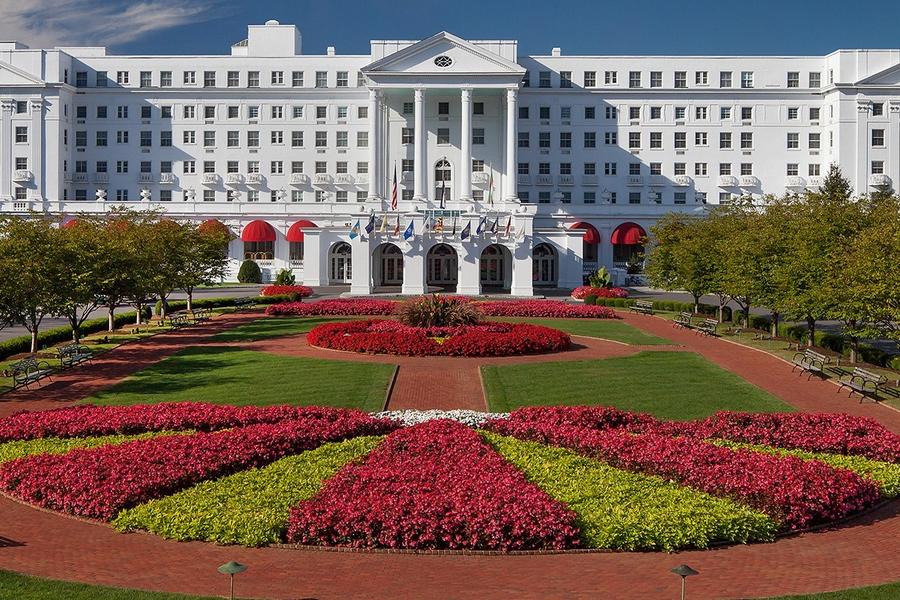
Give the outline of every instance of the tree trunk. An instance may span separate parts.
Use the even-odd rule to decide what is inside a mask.
[[[187,289],[187,293],[186,306],[187,310],[192,312],[192,288],[188,290]]]
[[[699,294],[691,294],[693,295],[694,303],[694,309],[693,309],[695,313],[699,313],[699,303],[701,295]]]
[[[815,343],[815,327],[816,319],[808,316],[806,319],[808,327],[808,338],[807,347],[813,347]]]
[[[167,313],[167,304],[166,297],[160,293],[159,299],[160,297],[160,311],[159,318],[160,316],[160,321],[164,321],[166,317]]]
[[[116,308],[114,303],[110,303],[108,306],[108,332],[113,332],[115,329],[115,308]]]
[[[31,332],[31,347],[30,352],[33,354],[37,352],[38,346],[38,332],[37,327],[34,327]]]
[[[136,308],[136,320],[135,322],[136,326],[140,326],[142,323],[142,313],[143,303],[139,302],[135,304]]]
[[[749,301],[748,301],[744,309],[744,327],[750,329],[750,311],[751,305]]]
[[[778,333],[779,313],[773,310],[772,315],[772,329],[771,333],[772,337],[777,337]]]

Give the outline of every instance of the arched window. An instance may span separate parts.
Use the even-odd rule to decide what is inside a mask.
[[[445,202],[451,199],[452,181],[452,170],[449,161],[445,159],[440,159],[435,165],[435,200],[439,202]]]
[[[541,243],[534,247],[532,254],[533,264],[533,285],[553,286],[557,284],[557,269],[556,254],[553,248],[549,244]]]
[[[345,242],[340,242],[332,246],[329,255],[329,261],[330,265],[329,278],[332,283],[349,283],[352,276],[352,248]]]

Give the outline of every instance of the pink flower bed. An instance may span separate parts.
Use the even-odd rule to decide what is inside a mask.
[[[592,305],[576,304],[552,300],[516,300],[512,301],[490,301],[478,302],[476,306],[485,316],[526,317],[571,318],[592,318],[607,319],[618,318],[614,311],[608,307]]]
[[[262,288],[259,293],[260,296],[272,296],[291,295],[301,298],[305,298],[312,295],[312,289],[308,287],[300,285],[269,285]]]
[[[18,498],[39,506],[95,519],[110,520],[121,510],[177,491],[205,480],[268,464],[286,455],[315,448],[324,443],[362,435],[386,433],[397,427],[392,422],[373,418],[361,412],[349,411],[336,420],[291,420],[278,423],[252,425],[219,432],[161,437],[89,449],[78,449],[62,455],[38,454],[5,463],[0,468],[0,488]]]
[[[622,288],[614,287],[607,288],[587,286],[581,286],[574,289],[571,295],[571,297],[582,301],[585,297],[590,296],[606,298],[628,298],[628,291]]]
[[[630,432],[638,432],[656,427],[661,423],[654,417],[647,414],[626,411],[611,407],[601,406],[536,406],[519,408],[511,412],[508,416],[497,420],[497,426],[525,430],[532,426],[539,428],[581,428],[601,430],[610,429],[624,429]]]
[[[672,422],[659,424],[658,431],[672,435],[687,435],[699,438],[719,438],[735,441],[811,451],[864,456],[871,459],[896,463],[900,461],[900,436],[891,432],[873,419],[842,414],[775,413],[769,414],[726,412],[720,412],[704,420],[685,423]]]
[[[530,549],[561,549],[579,546],[579,531],[575,522],[575,513],[526,480],[525,476],[493,451],[474,430],[458,423],[440,420],[427,422],[393,433],[360,464],[346,466],[314,497],[292,509],[288,524],[287,540],[304,544],[336,546],[435,549],[525,550]]]
[[[268,306],[264,312],[269,315],[315,316],[322,315],[349,316],[388,315],[393,313],[397,303],[392,301],[364,299],[332,299],[306,303],[294,302],[282,303]]]
[[[207,403],[179,402],[147,405],[119,406],[103,406],[85,405],[42,411],[22,412],[0,419],[0,443],[13,440],[24,440],[48,437],[78,437],[119,434],[132,434],[154,431],[191,429],[201,431],[208,431],[261,423],[273,423],[291,419],[305,419],[331,421],[346,418],[347,414],[358,418],[366,414],[360,411],[319,407],[275,406],[268,407],[219,405]]]
[[[697,439],[649,433],[636,434],[614,429],[594,429],[564,424],[552,418],[543,423],[538,419],[525,420],[513,418],[493,420],[486,426],[499,433],[570,448],[621,469],[660,476],[714,495],[728,497],[762,511],[778,521],[784,530],[796,530],[846,517],[873,505],[881,499],[875,483],[847,470],[833,468],[819,461],[807,461],[794,457],[782,457],[720,447]]]
[[[569,348],[572,339],[566,334],[558,330],[530,324],[486,323],[470,326],[427,328],[410,327],[395,321],[383,320],[369,320],[318,325],[307,334],[307,342],[314,346],[353,352],[390,354],[414,356],[502,356],[558,352]]]

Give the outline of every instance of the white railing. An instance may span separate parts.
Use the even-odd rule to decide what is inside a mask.
[[[322,173],[318,173],[314,175],[313,183],[316,185],[327,185],[333,183],[333,178],[330,174]]]
[[[684,187],[689,187],[692,182],[691,177],[686,175],[676,175],[673,180],[675,186]]]
[[[367,185],[369,182],[369,173],[358,173],[355,177],[355,183],[358,185]]]
[[[225,173],[225,185],[237,185],[242,184],[244,180],[244,176],[239,173]]]
[[[756,176],[750,175],[742,175],[740,179],[740,186],[745,188],[750,187],[758,187],[760,184],[760,180]]]
[[[175,177],[174,173],[168,172],[163,172],[165,173],[160,173],[159,178],[159,184],[175,184]]]
[[[877,187],[886,188],[892,186],[892,180],[888,175],[884,174],[873,174],[869,176],[869,185],[873,187]]]
[[[796,188],[803,189],[806,187],[806,183],[803,177],[797,176],[787,176],[785,182],[785,188]]]
[[[489,182],[489,173],[485,172],[473,172],[471,175],[471,183],[476,184],[485,184]]]
[[[548,186],[553,185],[553,176],[545,174],[538,174],[536,177],[536,184],[540,186]]]
[[[626,186],[641,186],[644,184],[644,180],[643,176],[637,175],[630,175],[626,177]]]
[[[305,185],[309,184],[310,180],[309,175],[302,173],[291,173],[289,181],[291,185]]]
[[[338,173],[335,178],[335,183],[343,185],[352,185],[356,182],[352,174],[346,173]]]
[[[93,174],[93,181],[98,184],[104,184],[108,183],[109,179],[109,174],[105,172],[98,172]]]
[[[153,183],[153,173],[138,173],[138,183]]]
[[[88,179],[88,173],[74,173],[72,180],[75,183],[87,183]]]
[[[574,186],[574,176],[570,175],[558,175],[558,185],[563,186]]]
[[[815,190],[821,187],[822,183],[822,177],[818,176],[812,176],[808,178],[807,184],[807,188]]]
[[[720,175],[718,181],[718,187],[738,187],[738,180],[736,176],[730,175]]]
[[[26,169],[16,169],[13,173],[12,181],[19,182],[25,182],[33,180],[33,175],[31,171]]]
[[[246,177],[246,181],[248,185],[261,185],[264,180],[263,175],[259,173],[249,173]]]
[[[517,174],[517,185],[524,186],[531,186],[531,176],[528,174]]]

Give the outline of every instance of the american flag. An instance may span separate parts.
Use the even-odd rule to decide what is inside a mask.
[[[398,191],[397,180],[396,163],[394,166],[393,175],[391,195],[391,202],[390,206],[391,210],[396,211],[398,206]]]

